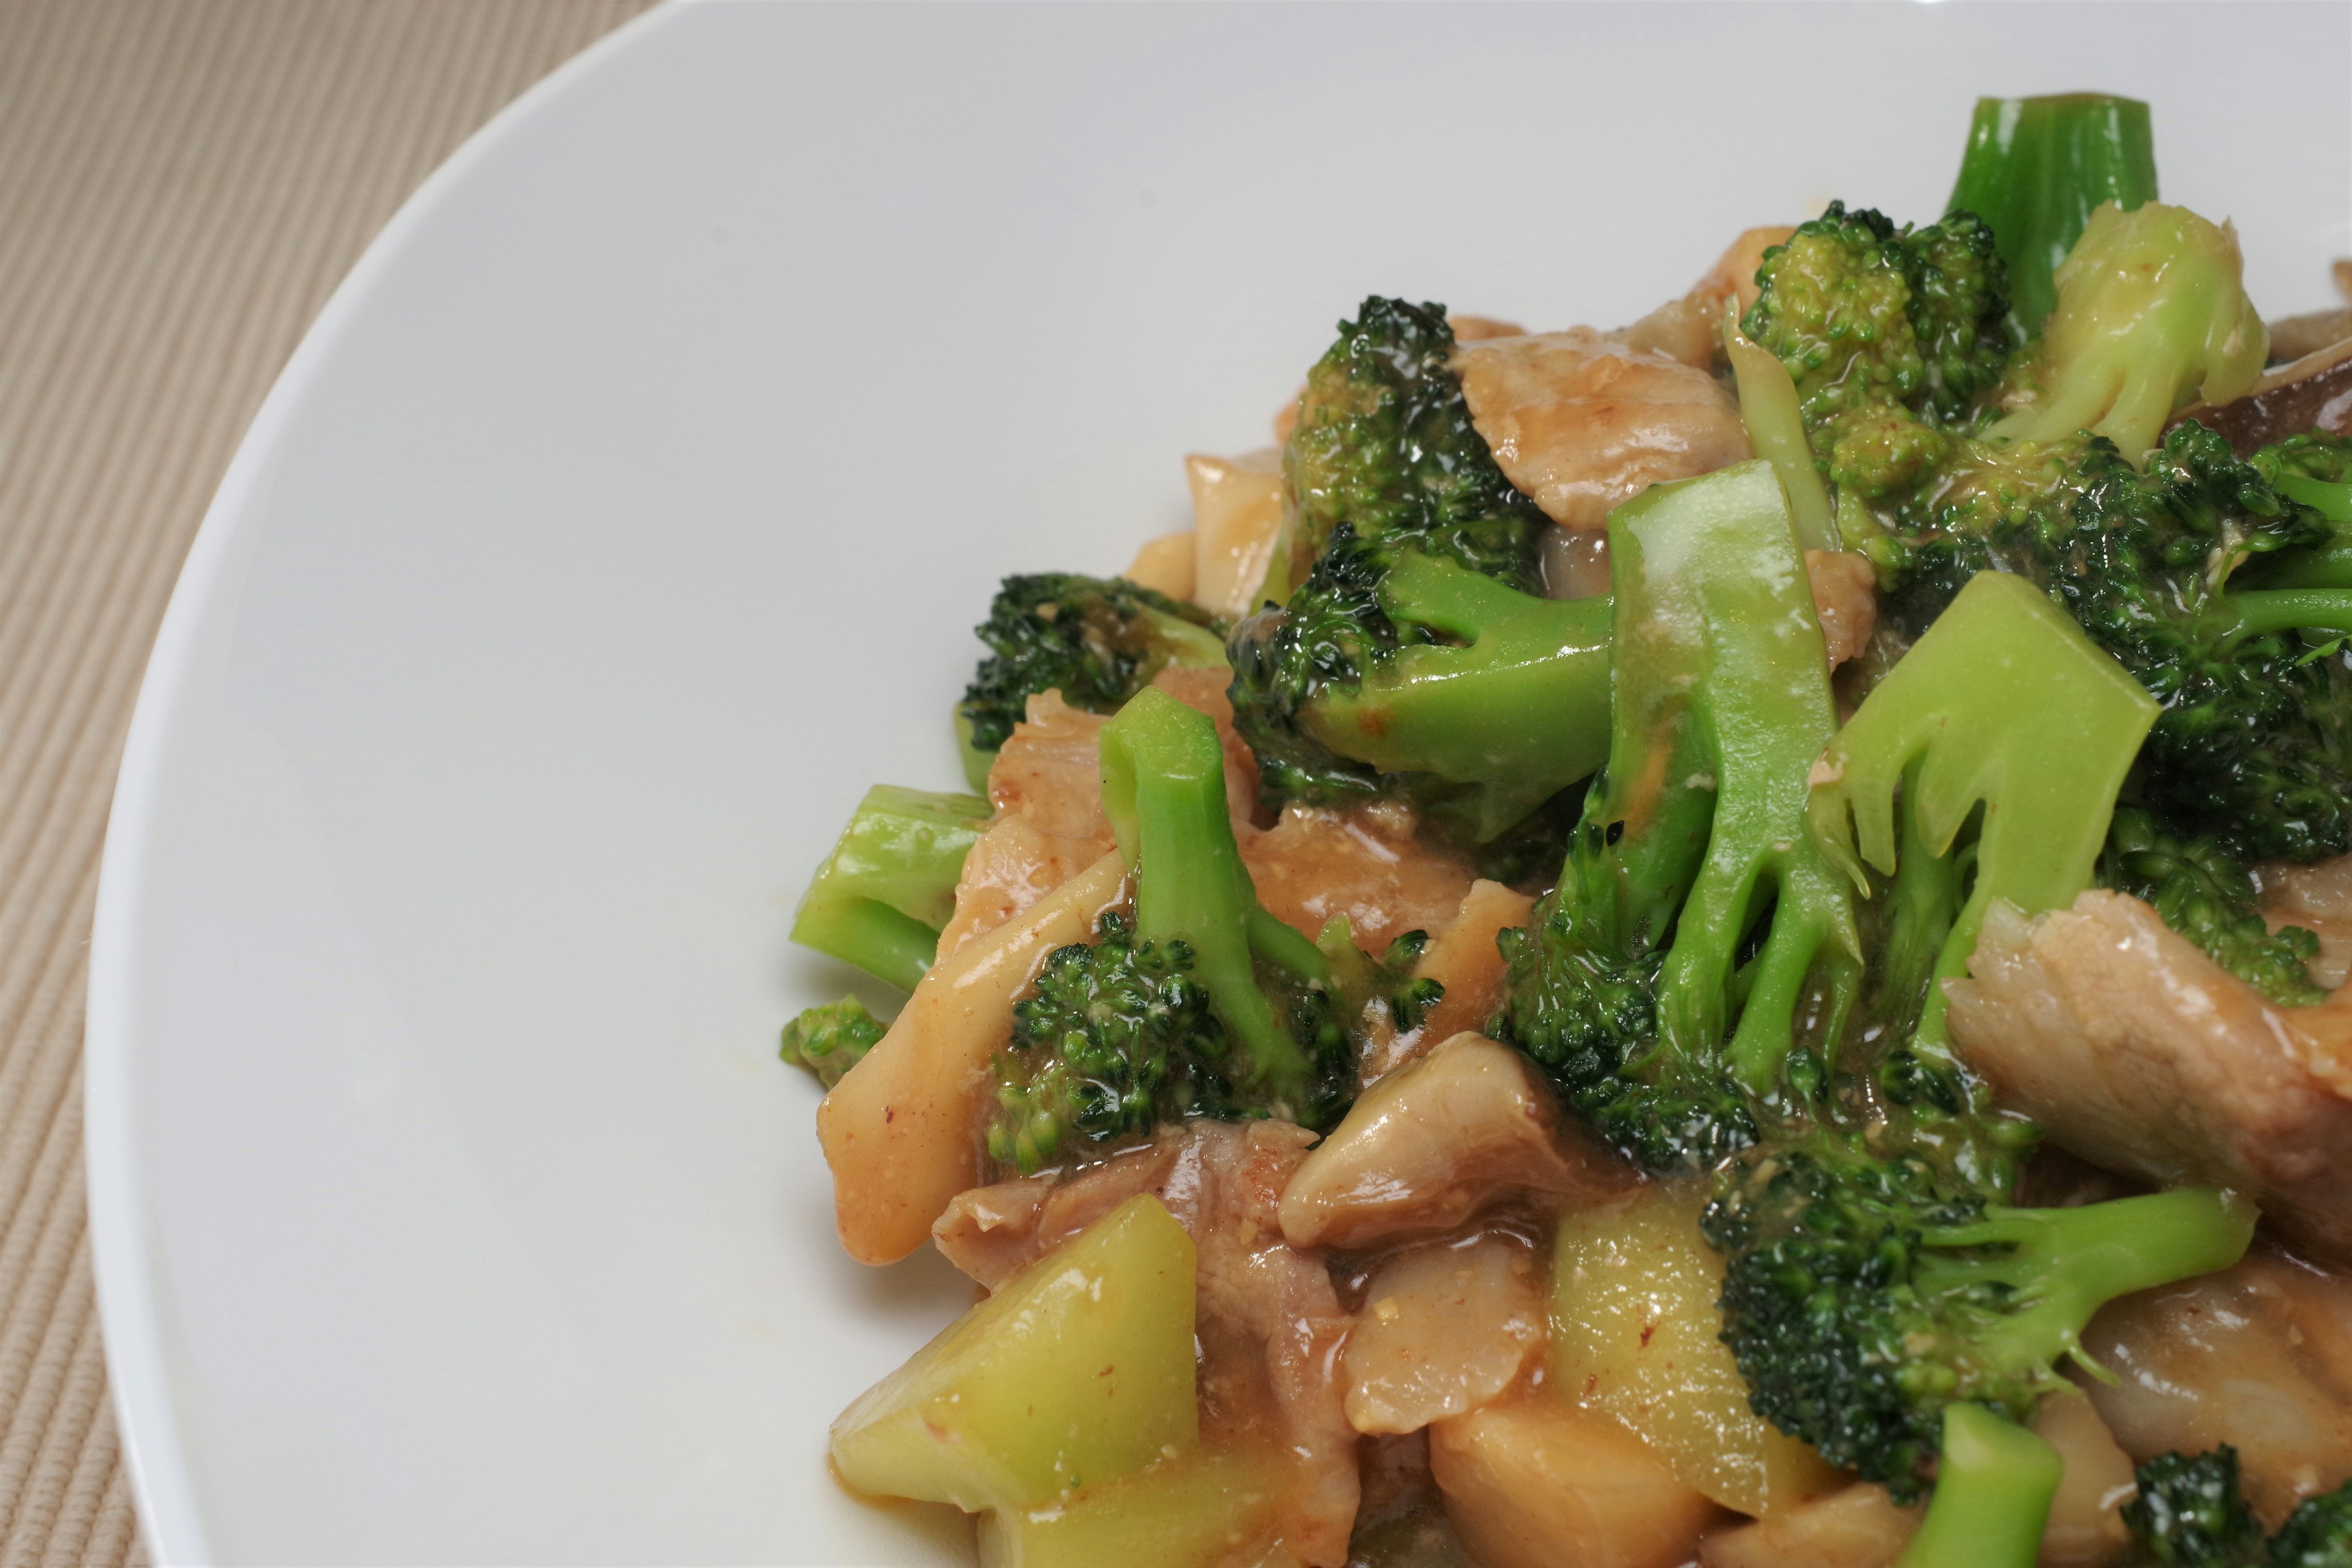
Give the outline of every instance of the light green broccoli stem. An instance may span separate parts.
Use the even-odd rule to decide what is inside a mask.
[[[1977,1289],[1989,1283],[2004,1287],[2011,1302],[1996,1334],[2000,1359],[2019,1367],[2047,1367],[2062,1357],[2081,1357],[2080,1331],[2104,1304],[2123,1296],[2218,1271],[2237,1263],[2250,1243],[2256,1217],[2252,1205],[2213,1189],[2186,1187],[2070,1208],[1989,1207],[1974,1224],[1930,1229],[1914,1282],[1924,1296],[1934,1296],[1960,1284]],[[1969,1249],[1969,1257],[1940,1256],[1949,1249]]]
[[[1868,894],[1865,865],[1895,876],[1904,853],[1950,857],[1964,827],[1982,807],[1973,887],[1940,946],[1917,1026],[1918,1045],[1948,1055],[1942,980],[1965,974],[1986,908],[1997,897],[2030,914],[2066,906],[2091,882],[2117,794],[2158,710],[2153,698],[2041,592],[2019,577],[1987,571],[1975,578],[1866,700],[1823,755],[1810,804],[1813,836]]]
[[[1849,891],[1806,829],[1808,773],[1836,727],[1825,649],[1781,484],[1769,460],[1753,461],[1651,489],[1611,514],[1619,714],[1609,772],[1612,819],[1627,822],[1627,837],[1683,814],[1682,803],[1711,801],[1705,851],[1680,912],[1659,985],[1662,1036],[1690,1060],[1706,1059],[1730,1037],[1726,1057],[1733,1074],[1758,1093],[1769,1090],[1792,1047],[1795,1008],[1821,965],[1841,1017],[1859,978],[1861,956]],[[1742,940],[1769,908],[1769,934],[1748,967],[1736,965]]]
[[[1749,340],[1740,329],[1737,304],[1727,305],[1723,329],[1724,344],[1736,378],[1742,421],[1757,455],[1769,461],[1786,493],[1789,511],[1801,549],[1836,551],[1843,546],[1823,479],[1816,466],[1804,426],[1798,393],[1789,371],[1777,356]]]
[[[2076,245],[2055,274],[2056,296],[2039,353],[2027,371],[2035,400],[1991,426],[1995,440],[2048,443],[2084,430],[2109,438],[2134,465],[2142,465],[2173,413],[2199,397],[2217,405],[2244,395],[2261,375],[2267,349],[2267,331],[2242,284],[2242,261],[2234,233],[2181,207],[2150,202],[2129,213],[2109,205],[2094,211]]]
[[[2074,247],[2095,208],[2109,202],[2127,212],[2158,197],[2148,106],[2136,100],[2085,93],[2020,99],[1979,99],[1975,108],[1966,152],[1948,209],[1973,212],[1990,226],[2007,269],[2012,315],[2020,340],[2039,331],[2055,300],[2053,274]]]
[[[1608,752],[1611,604],[1606,596],[1564,602],[1535,597],[1453,562],[1410,549],[1400,552],[1376,592],[1391,618],[1431,630],[1467,646],[1412,643],[1380,662],[1354,689],[1329,688],[1305,717],[1306,728],[1328,747],[1386,773],[1424,773],[1477,787],[1467,828],[1482,843],[1519,822],[1546,799],[1597,769]]]
[[[2226,642],[2268,633],[2303,630],[2352,633],[2352,590],[2321,588],[2295,588],[2227,592],[2216,604]]]
[[[2034,1568],[2053,1500],[2064,1472],[2063,1459],[2046,1441],[1980,1405],[1957,1404],[1945,1409],[1937,1486],[1921,1526],[1894,1568]]]
[[[2252,564],[2249,576],[2269,589],[2352,589],[2352,483],[2327,481],[2299,473],[2284,472],[2272,478],[2273,488],[2286,498],[2312,507],[2336,530],[2336,538],[2318,548],[2288,552]]]
[[[801,900],[791,933],[793,941],[845,961],[900,989],[912,990],[934,960],[940,932],[953,912],[955,889],[968,850],[986,826],[992,807],[977,796],[877,785],[866,795]]]
[[[1280,942],[1268,927],[1280,924],[1260,910],[1229,818],[1222,743],[1211,719],[1156,689],[1147,689],[1127,703],[1102,731],[1099,751],[1104,808],[1136,882],[1136,931],[1139,941],[1160,944],[1181,941],[1192,951],[1193,976],[1208,993],[1218,1016],[1243,1047],[1256,1082],[1293,1106],[1303,1105],[1309,1065],[1255,978],[1252,934],[1287,967],[1322,963],[1311,942],[1294,931],[1298,946]]]

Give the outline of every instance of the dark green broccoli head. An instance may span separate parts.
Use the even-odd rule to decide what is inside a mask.
[[[1945,1405],[1978,1402],[2023,1420],[2037,1399],[2062,1385],[2052,1363],[2075,1346],[2088,1318],[2116,1296],[2226,1267],[2241,1256],[2252,1234],[2252,1213],[2215,1193],[2189,1188],[2070,1209],[2016,1209],[1997,1203],[1979,1183],[1910,1148],[1883,1123],[1874,1138],[1828,1129],[1799,1144],[1746,1157],[1730,1171],[1702,1220],[1706,1237],[1727,1258],[1721,1302],[1726,1339],[1750,1386],[1752,1405],[1778,1426],[1907,1501],[1923,1489],[1938,1447]]]
[[[2168,1452],[2137,1468],[2138,1493],[2121,1511],[2145,1560],[2173,1568],[2250,1568],[2265,1561],[2262,1524],[2242,1495],[2236,1450],[2227,1446],[2195,1458]]]
[[[2227,1445],[2198,1456],[2166,1453],[2137,1468],[2137,1496],[2121,1510],[2143,1562],[2176,1568],[2352,1568],[2352,1483],[2305,1500],[2294,1510],[2276,1534],[2264,1541],[2261,1522],[2242,1496],[2237,1452]]]
[[[1072,706],[1097,714],[1114,711],[1169,664],[1209,666],[1223,662],[1222,623],[1212,613],[1123,579],[1098,579],[1070,574],[1043,574],[1006,577],[977,634],[992,651],[981,663],[960,708],[972,746],[984,752],[998,750],[1025,713],[1027,700],[1052,689]]]
[[[1933,503],[1906,510],[1895,527],[1902,558],[1885,608],[1905,631],[1919,630],[1976,572],[1992,566],[2041,583],[2163,706],[2142,758],[2146,803],[2187,836],[2231,839],[2249,857],[2311,860],[2352,848],[2352,675],[2340,650],[2315,650],[2291,629],[2250,628],[2229,582],[2248,562],[2322,549],[2334,534],[2316,510],[2279,494],[2215,432],[2192,420],[2177,426],[2137,470],[2105,439],[2078,435],[2041,447],[1972,447]]]
[[[1308,576],[1284,605],[1264,610],[1240,623],[1228,645],[1235,729],[1257,758],[1262,794],[1272,808],[1293,799],[1323,805],[1374,797],[1382,788],[1378,771],[1369,763],[1339,754],[1300,722],[1308,704],[1332,685],[1354,686],[1402,644],[1403,634],[1381,605],[1378,591],[1393,556],[1344,523],[1336,527]]]
[[[1504,476],[1472,420],[1450,360],[1455,343],[1442,306],[1374,296],[1365,300],[1355,321],[1339,322],[1338,341],[1310,372],[1283,463],[1296,510],[1298,548],[1316,557],[1343,523],[1361,538],[1417,543],[1419,548],[1526,591],[1539,592],[1537,544],[1549,522]]]
[[[2170,928],[2192,940],[2220,964],[2283,1006],[2311,1005],[2324,999],[2326,992],[2312,980],[2306,966],[2320,952],[2315,933],[2288,926],[2273,934],[2257,910],[2259,897],[2249,866],[2230,846],[2217,839],[2190,839],[2165,831],[2151,814],[2133,807],[2116,812],[2101,866],[2102,885],[2131,894],[2149,903]]]
[[[1766,251],[1757,277],[1762,292],[1743,321],[1748,336],[1780,358],[1797,383],[1807,428],[1814,433],[1817,453],[1826,458],[1832,440],[1822,432],[1836,417],[1874,404],[1896,405],[1929,422],[1952,423],[1969,416],[1979,395],[1999,384],[2007,363],[2005,275],[1990,231],[1970,214],[1957,211],[1925,229],[1898,228],[1879,213],[1832,203],[1821,217],[1800,226],[1786,244]]]
[[[1027,997],[1015,1005],[1012,1048],[999,1058],[999,1108],[989,1139],[992,1158],[1031,1173],[1082,1148],[1149,1132],[1160,1121],[1194,1111],[1223,1112],[1236,1097],[1227,1077],[1230,1045],[1206,990],[1192,978],[1192,952],[1185,942],[1136,943],[1128,921],[1114,910],[1099,918],[1096,943],[1066,945],[1048,955]]]
[[[873,1017],[860,1000],[851,995],[837,1003],[807,1008],[783,1027],[780,1054],[783,1061],[807,1069],[829,1090],[884,1037],[887,1026]]]

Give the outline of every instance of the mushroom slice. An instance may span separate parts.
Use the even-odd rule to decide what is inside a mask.
[[[2269,371],[2242,396],[2220,405],[2194,404],[2174,416],[2171,426],[2194,418],[2221,434],[2242,458],[2267,445],[2294,435],[2315,432],[2336,437],[2352,437],[2352,338],[2347,338]]]
[[[2342,1006],[2279,1010],[2168,927],[2144,901],[2096,889],[2031,922],[2005,903],[1989,909],[1968,979],[1948,982],[1953,1037],[1964,1058],[1989,1080],[2000,1102],[2042,1122],[2055,1142],[2095,1164],[2160,1184],[2205,1183],[2246,1191],[2285,1232],[2324,1256],[2352,1259],[2352,1214],[2342,1195],[2352,1178],[2352,1075],[2340,1037],[2352,1033]]]
[[[1561,1128],[1551,1100],[1517,1053],[1484,1037],[1463,1032],[1364,1092],[1336,1131],[1305,1160],[1283,1194],[1279,1213],[1284,1234],[1294,1246],[1360,1247],[1454,1229],[1497,1198],[1517,1192],[1541,1192],[1589,1202],[1626,1190],[1633,1181],[1627,1168],[1604,1148]]]

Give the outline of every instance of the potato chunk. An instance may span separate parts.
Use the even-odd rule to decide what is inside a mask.
[[[1145,1564],[1154,1568],[1223,1568],[1227,1563],[1265,1562],[1278,1505],[1292,1478],[1291,1468],[1278,1450],[1231,1449],[1188,1454],[1036,1508],[999,1510],[983,1518],[979,1526],[980,1568],[1103,1568],[1110,1563]]]
[[[1139,1194],[1038,1262],[941,1332],[895,1373],[855,1401],[835,1422],[830,1436],[833,1462],[848,1485],[870,1493],[952,1503],[968,1510],[1035,1508],[1068,1490],[1117,1479],[1198,1441],[1194,1350],[1194,1247],[1183,1227],[1156,1198]]]
[[[1802,1504],[1773,1517],[1708,1536],[1699,1556],[1703,1568],[1887,1568],[1900,1555],[1917,1528],[1925,1505],[1895,1506],[1884,1486],[1859,1483]]]
[[[1718,1514],[1708,1500],[1679,1479],[1650,1447],[1614,1423],[1539,1392],[1434,1425],[1430,1428],[1432,1469],[1457,1532],[1484,1568],[1674,1568],[1691,1560],[1702,1531]]]
[[[1778,1431],[1749,1407],[1748,1386],[1720,1336],[1722,1262],[1699,1236],[1697,1220],[1706,1194],[1703,1183],[1655,1185],[1617,1206],[1564,1215],[1555,1250],[1551,1366],[1554,1387],[1586,1408],[1612,1418],[1647,1442],[1685,1482],[1722,1505],[1756,1517],[1773,1514],[1836,1487],[1840,1475],[1806,1445]]]

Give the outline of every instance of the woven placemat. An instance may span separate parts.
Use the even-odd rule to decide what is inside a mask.
[[[118,1449],[93,1300],[84,1208],[79,1067],[87,947],[104,825],[123,731],[154,631],[192,534],[240,436],[302,331],[372,237],[423,178],[490,115],[553,67],[638,10],[645,0],[0,0],[0,1566],[124,1563],[143,1558]]]

